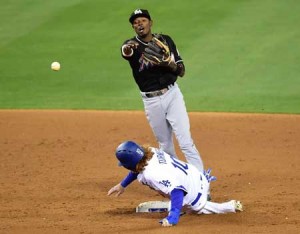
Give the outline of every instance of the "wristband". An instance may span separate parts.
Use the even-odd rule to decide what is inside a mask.
[[[125,177],[121,183],[121,185],[124,189],[126,187],[136,179],[137,179],[137,175],[139,174],[130,171],[126,177]]]

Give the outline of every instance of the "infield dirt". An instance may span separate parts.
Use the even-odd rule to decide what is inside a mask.
[[[0,116],[0,233],[166,233],[267,233],[300,233],[300,115],[229,114],[225,113],[190,113],[191,130],[194,141],[203,158],[206,168],[213,168],[212,174],[218,178],[211,186],[213,200],[219,202],[235,199],[243,201],[245,209],[242,213],[219,215],[184,215],[176,227],[163,228],[157,223],[166,213],[146,214],[137,214],[134,209],[140,202],[163,199],[153,191],[137,182],[132,184],[120,198],[106,196],[109,188],[119,182],[127,173],[125,169],[118,167],[114,154],[116,146],[123,141],[130,140],[157,146],[156,142],[143,112],[101,111],[67,111],[1,110]],[[184,158],[176,142],[176,146],[180,159]]]

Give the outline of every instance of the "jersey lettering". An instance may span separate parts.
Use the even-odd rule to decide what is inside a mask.
[[[163,151],[159,150],[157,150],[156,153],[159,164],[166,164],[166,161]]]

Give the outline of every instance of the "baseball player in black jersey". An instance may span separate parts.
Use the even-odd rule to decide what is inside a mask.
[[[130,16],[129,20],[136,34],[136,36],[124,42],[121,48],[121,53],[124,59],[128,61],[131,67],[134,79],[140,90],[144,105],[146,116],[161,149],[171,155],[177,157],[175,151],[173,140],[173,132],[179,144],[181,150],[185,156],[187,161],[195,166],[200,172],[204,171],[203,163],[199,153],[194,144],[191,136],[189,119],[183,96],[176,82],[178,76],[184,76],[185,68],[183,61],[178,51],[174,42],[170,36],[162,34],[152,34],[151,29],[153,22],[148,11],[143,9],[136,9]],[[167,63],[161,63],[157,64],[145,59],[145,50],[150,42],[154,37],[164,42],[168,46],[171,58]]]

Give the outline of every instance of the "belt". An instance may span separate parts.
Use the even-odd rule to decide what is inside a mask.
[[[202,193],[198,193],[196,198],[195,199],[191,204],[193,206],[197,203],[202,195]]]
[[[190,204],[193,206],[199,201],[202,195],[201,191],[200,193],[199,191],[196,197],[192,203]],[[203,189],[202,178],[201,174],[200,176],[201,184],[201,189]]]
[[[163,95],[164,94],[175,85],[171,84],[169,85],[167,86],[169,87],[163,88],[163,89],[150,92],[145,92],[144,95],[149,98]]]

